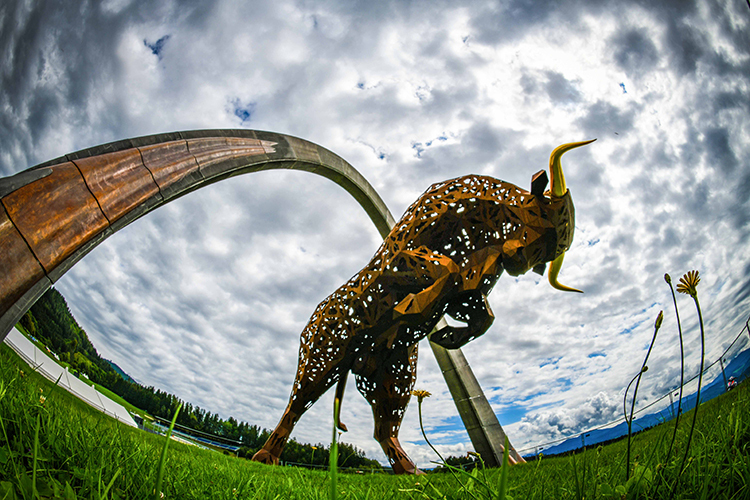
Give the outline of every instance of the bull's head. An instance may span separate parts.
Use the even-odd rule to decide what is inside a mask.
[[[560,284],[558,280],[558,275],[562,266],[565,252],[571,245],[574,231],[574,209],[571,197],[566,185],[561,163],[561,158],[564,153],[572,149],[591,143],[596,139],[587,141],[564,144],[556,148],[551,154],[549,167],[551,186],[549,191],[543,194],[549,197],[550,205],[557,206],[555,226],[557,234],[555,254],[548,272],[548,278],[552,287],[564,291],[582,292],[577,289]]]

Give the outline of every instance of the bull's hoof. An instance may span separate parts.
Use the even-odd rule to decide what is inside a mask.
[[[267,450],[261,449],[252,457],[252,461],[254,461],[270,465],[278,465],[279,461],[279,458],[273,455],[269,452]]]
[[[407,458],[406,460],[402,460],[393,462],[391,464],[394,474],[400,475],[403,474],[421,475],[426,474],[418,468],[416,466],[413,462]]]
[[[419,470],[404,451],[396,437],[391,437],[379,442],[388,459],[389,463],[390,463],[394,474],[416,474],[414,475],[424,474],[424,472]]]

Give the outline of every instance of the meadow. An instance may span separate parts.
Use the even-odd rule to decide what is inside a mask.
[[[101,414],[29,369],[5,344],[0,350],[0,499],[138,499],[155,498],[196,499],[331,499],[329,472],[290,467],[270,467],[239,458],[170,441],[167,450],[160,491],[155,492],[165,438],[128,427]],[[672,421],[633,436],[630,480],[626,481],[625,462],[627,444],[626,439],[569,456],[545,458],[507,468],[507,487],[501,489],[502,469],[477,469],[471,472],[435,473],[409,477],[380,474],[337,474],[336,496],[341,499],[422,498],[470,499],[619,498],[669,498],[679,466],[691,419],[683,417],[672,457],[665,460],[673,429]],[[750,392],[745,383],[737,389],[701,405],[687,463],[673,498],[750,499]]]

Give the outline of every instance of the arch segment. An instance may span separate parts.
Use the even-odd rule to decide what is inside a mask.
[[[320,146],[301,139],[276,133],[248,130],[205,130],[154,135],[115,142],[69,154],[0,180],[0,253],[4,256],[0,260],[0,338],[4,338],[8,331],[45,291],[86,254],[115,232],[158,207],[202,187],[237,175],[269,169],[290,169],[307,171],[329,178],[348,191],[363,207],[383,237],[387,235],[395,221],[380,197],[360,173],[340,157]]]
[[[331,179],[350,193],[364,209],[382,236],[386,236],[396,221],[378,194],[361,174],[343,159],[323,147],[296,137],[271,132],[242,130],[203,130],[160,134],[123,140],[71,153],[0,180],[0,341],[39,297],[85,255],[115,232],[162,205],[207,185],[241,174],[272,169],[290,169],[311,172]],[[449,351],[431,344],[474,446],[489,466],[500,464],[504,434],[460,349]]]

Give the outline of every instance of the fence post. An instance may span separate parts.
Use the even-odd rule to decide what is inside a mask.
[[[675,414],[673,406],[673,397],[671,389],[669,393],[670,405],[670,413],[673,419],[675,416]]]

